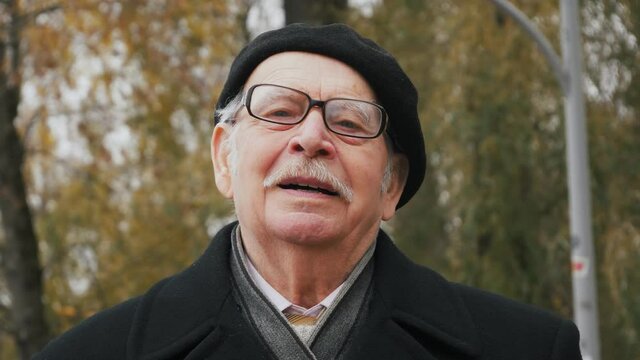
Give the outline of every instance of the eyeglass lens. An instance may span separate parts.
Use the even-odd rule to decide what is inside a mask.
[[[251,115],[260,119],[279,124],[295,124],[303,120],[310,108],[311,100],[307,94],[293,89],[274,85],[262,84],[252,88],[249,95],[248,108]],[[384,112],[376,105],[362,100],[336,98],[327,100],[324,104],[324,109],[323,113],[326,126],[333,132],[347,136],[369,138],[379,135],[383,122]]]

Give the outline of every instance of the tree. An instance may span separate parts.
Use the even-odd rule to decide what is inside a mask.
[[[589,88],[589,114],[591,121],[589,136],[592,143],[591,159],[594,183],[593,187],[594,226],[601,269],[600,300],[603,315],[600,320],[603,334],[602,345],[604,354],[608,354],[613,359],[635,359],[640,352],[638,340],[640,332],[640,280],[637,269],[637,260],[640,256],[640,172],[638,165],[640,161],[640,91],[640,56],[638,40],[640,36],[640,3],[636,1],[605,1],[587,1],[584,7],[585,15],[594,20],[585,26],[585,43],[588,53],[586,64]]]
[[[14,289],[12,284],[28,276],[23,282],[32,286],[40,284],[40,274],[16,267],[13,254],[21,254],[25,264],[44,270],[45,295],[30,295],[38,305],[43,328],[45,313],[55,335],[95,312],[144,291],[152,282],[187,265],[207,243],[208,227],[215,227],[217,217],[229,216],[230,205],[222,199],[212,195],[213,184],[208,157],[212,107],[232,53],[237,51],[241,35],[230,3],[223,1],[166,2],[150,1],[133,2],[78,0],[52,12],[19,9],[17,1],[3,7],[3,14],[15,15],[4,25],[7,30],[20,18],[20,32],[2,32],[20,40],[6,42],[3,72],[1,146],[12,146],[9,151],[2,150],[2,187],[16,186],[2,192],[3,260],[5,271],[0,282],[0,300],[10,292],[12,319],[9,330],[14,328],[21,357],[27,358],[45,343],[48,332],[32,334],[19,311],[29,305]],[[12,229],[23,226],[31,207],[36,231],[31,226],[31,240]],[[7,198],[19,195],[20,186],[24,189],[19,213],[6,210]],[[23,350],[22,339],[27,333],[36,338]],[[20,169],[24,169],[24,179],[15,178]],[[37,236],[41,250],[39,261]]]
[[[21,35],[24,27],[36,16],[57,7],[50,7],[42,9],[22,10],[16,0],[1,3],[0,14],[3,20],[0,43],[0,207],[4,236],[0,257],[3,272],[10,295],[10,326],[1,330],[7,331],[14,336],[21,359],[27,359],[47,342],[49,332],[44,318],[42,276],[39,260],[38,245],[34,229],[31,212],[27,202],[27,195],[22,170],[24,163],[24,148],[15,125],[20,100],[22,80],[21,65],[22,58]]]

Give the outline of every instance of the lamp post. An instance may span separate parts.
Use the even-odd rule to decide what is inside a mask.
[[[600,360],[600,352],[598,310],[595,273],[596,267],[593,245],[591,215],[591,202],[585,119],[585,107],[582,82],[583,71],[578,0],[560,0],[562,59],[558,56],[549,42],[530,19],[507,0],[490,0],[502,11],[514,19],[536,43],[548,62],[563,92],[564,98],[567,169],[569,196],[573,301],[574,317],[581,335],[580,346],[584,360]]]

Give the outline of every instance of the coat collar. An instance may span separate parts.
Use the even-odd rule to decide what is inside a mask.
[[[435,358],[432,352],[448,354],[456,354],[465,359],[471,359],[479,356],[481,352],[481,343],[476,326],[467,308],[459,294],[451,284],[441,276],[428,268],[417,265],[410,260],[396,247],[388,236],[381,230],[378,237],[375,255],[374,286],[370,316],[367,322],[372,324],[367,329],[377,328],[385,330],[371,331],[363,337],[370,345],[362,347],[369,352],[357,357],[368,358],[379,357],[384,347],[393,346],[388,342],[400,343],[404,349],[413,355],[423,352],[426,358]],[[396,352],[395,358],[400,358]]]
[[[229,311],[240,312],[231,294],[231,275],[229,261],[231,232],[238,222],[234,222],[222,228],[213,239],[203,255],[185,270],[157,284],[144,295],[136,313],[128,343],[128,354],[133,358],[171,358],[188,347],[202,341],[227,318]]]
[[[375,254],[374,291],[365,329],[355,342],[362,342],[361,346],[357,345],[358,353],[357,358],[380,358],[380,354],[401,346],[407,351],[430,353],[420,344],[432,344],[436,348],[446,348],[447,353],[454,352],[471,359],[480,353],[480,343],[475,325],[463,301],[453,287],[437,273],[413,263],[400,252],[384,232],[380,230]],[[171,358],[202,342],[215,342],[234,334],[236,341],[253,343],[254,349],[262,347],[245,321],[237,321],[242,311],[231,294],[232,290],[229,261],[231,233],[237,221],[226,226],[218,232],[202,256],[186,270],[157,284],[142,299],[135,316],[128,344],[128,353],[132,359]],[[250,345],[240,350],[252,349]],[[213,333],[218,339],[210,339]]]

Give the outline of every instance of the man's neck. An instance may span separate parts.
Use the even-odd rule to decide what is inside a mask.
[[[248,257],[262,277],[277,291],[294,304],[307,308],[316,305],[342,284],[375,239],[377,232],[369,235],[359,241],[342,242],[330,247],[306,246],[283,241],[275,240],[256,239],[251,233],[241,229],[242,242]]]

